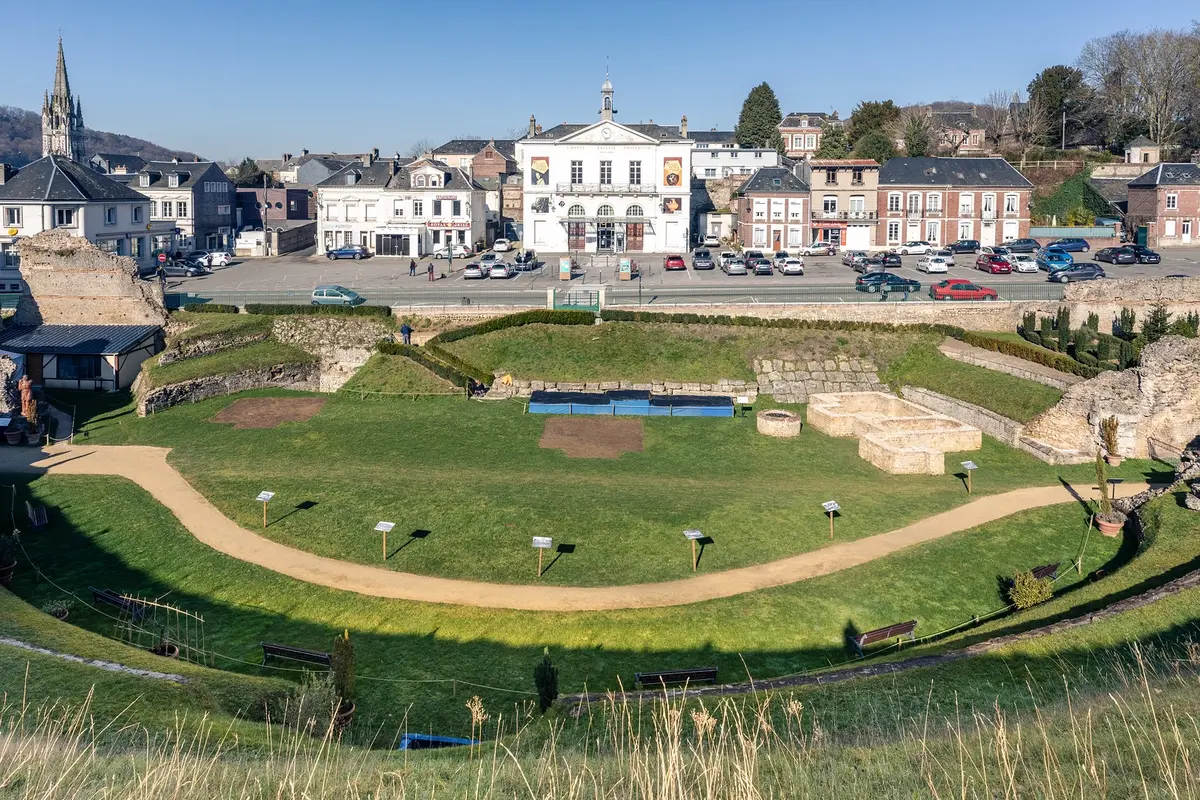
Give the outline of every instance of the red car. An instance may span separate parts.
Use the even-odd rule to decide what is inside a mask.
[[[971,282],[959,279],[948,279],[932,285],[930,289],[930,297],[934,300],[996,300],[999,296],[993,288],[979,286]]]
[[[976,268],[993,274],[1010,274],[1012,270],[1011,264],[1005,257],[997,254],[988,254],[986,253],[979,256],[975,263]]]
[[[663,266],[664,270],[686,270],[686,264],[682,255],[673,254],[665,257],[664,259]]]

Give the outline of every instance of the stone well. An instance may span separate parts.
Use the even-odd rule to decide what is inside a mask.
[[[800,415],[794,412],[781,409],[770,409],[758,412],[756,416],[758,432],[765,435],[780,438],[791,438],[800,435],[802,425]]]

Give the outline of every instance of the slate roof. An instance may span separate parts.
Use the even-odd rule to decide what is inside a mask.
[[[678,126],[665,126],[652,123],[614,123],[657,140],[683,139]],[[564,123],[553,127],[533,137],[532,140],[555,140],[564,138],[596,124],[596,122],[583,124],[572,124]]]
[[[1093,177],[1088,179],[1091,187],[1113,206],[1123,213],[1127,212],[1128,206],[1128,181],[1122,178],[1097,178]]]
[[[1140,135],[1126,145],[1127,148],[1140,147],[1158,147],[1159,145],[1144,135]]]
[[[786,193],[809,192],[810,186],[798,177],[790,170],[784,167],[764,167],[756,171],[741,187],[738,191],[742,194]]]
[[[146,197],[109,177],[64,156],[55,155],[42,158],[21,168],[16,175],[0,186],[0,200],[55,202],[123,201],[146,201]]]
[[[163,161],[150,161],[140,170],[137,175],[150,174],[150,186],[142,188],[153,188],[158,189],[169,188],[188,189],[194,187],[208,169],[213,166],[215,162]],[[179,173],[180,178],[178,187],[168,187],[168,176],[173,173]]]
[[[1160,163],[1142,175],[1127,183],[1131,187],[1145,187],[1183,185],[1200,185],[1200,165],[1192,163]]]
[[[931,119],[936,125],[963,130],[980,130],[986,127],[985,123],[981,120],[971,111],[931,111]]]
[[[0,348],[20,353],[71,354],[81,355],[115,355],[128,352],[145,339],[159,331],[161,327],[152,325],[41,325],[34,327],[7,327],[0,331]]]
[[[898,157],[887,160],[880,170],[879,186],[943,186],[1032,188],[1032,183],[1003,158],[980,158]]]
[[[789,112],[780,123],[779,127],[800,127],[800,120],[803,118],[809,118],[809,127],[819,127],[826,122],[835,121],[831,114],[826,112]],[[815,120],[816,126],[812,124]]]
[[[437,187],[413,187],[411,183],[410,165],[415,162],[404,163],[406,159],[400,159],[394,175],[389,176],[389,163],[396,159],[377,159],[369,167],[358,162],[347,165],[319,183],[320,187],[333,187],[354,188],[346,185],[345,176],[352,172],[359,173],[359,178],[354,187],[383,188],[396,190],[425,189],[429,188],[449,190],[484,189],[479,183],[473,180],[462,170],[439,161],[427,162],[438,165],[450,178],[444,185]]]
[[[879,163],[871,159],[809,159],[809,165],[813,167],[880,167]]]
[[[120,167],[124,167],[129,172],[135,172],[141,169],[147,162],[139,156],[134,155],[97,153],[92,156],[93,159],[98,157],[106,162],[110,170]]]
[[[515,140],[509,139],[454,139],[433,150],[434,154],[457,154],[468,153],[473,155],[482,151],[489,143],[493,144],[496,150],[507,159],[515,160]]]
[[[310,153],[292,157],[288,161],[280,163],[280,169],[285,167],[292,168],[297,167],[312,161],[317,161],[332,169],[339,169],[351,162],[358,160],[359,156],[351,154],[337,154],[333,153],[325,154],[318,153],[316,154]]]
[[[702,143],[726,143],[735,141],[735,131],[689,131],[687,138]]]

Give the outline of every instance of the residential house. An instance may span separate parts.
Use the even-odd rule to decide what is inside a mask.
[[[1193,163],[1160,163],[1128,184],[1128,200],[1127,225],[1131,230],[1145,225],[1148,234],[1147,241],[1151,246],[1165,247],[1191,245],[1200,235],[1200,182],[1200,165]]]
[[[259,188],[239,187],[235,188],[236,198],[236,226],[239,230],[244,227],[262,227],[265,221],[310,220],[310,189],[292,186],[283,188]]]
[[[938,151],[952,157],[960,156],[984,155],[993,152],[986,134],[986,124],[977,117],[976,109],[973,105],[970,110],[936,110],[930,109],[929,113],[935,136],[935,144]],[[899,139],[898,146],[903,153],[903,140]]]
[[[783,139],[786,155],[790,158],[798,158],[802,159],[811,157],[819,147],[825,129],[829,126],[842,124],[836,111],[828,114],[821,112],[790,112],[783,119],[778,127]]]
[[[360,159],[362,155],[348,155],[311,153],[305,148],[299,156],[284,152],[278,172],[279,181],[286,185],[296,184],[308,186],[315,186],[348,164]],[[379,156],[377,150],[373,154]]]
[[[10,268],[19,267],[19,244],[22,239],[52,228],[62,229],[90,241],[103,251],[132,258],[145,270],[151,265],[151,237],[164,228],[151,222],[151,203],[144,195],[62,155],[52,155],[33,162],[16,171],[5,165],[0,166],[0,264]]]
[[[368,153],[357,163],[348,165],[318,185],[318,254],[345,245],[361,245],[377,256],[421,257],[447,244],[462,244],[472,250],[485,239],[485,190],[463,170],[427,157],[403,164],[401,159],[378,159]]]
[[[725,178],[737,175],[752,175],[757,169],[777,166],[781,164],[779,153],[773,148],[744,148],[737,144],[733,131],[719,131],[714,128],[708,131],[688,131],[686,116],[681,120],[681,134],[693,141],[692,156],[692,178],[710,180]]]
[[[1003,158],[901,157],[888,160],[880,169],[878,185],[878,216],[884,228],[881,244],[891,247],[904,241],[922,240],[945,245],[958,239],[977,240],[985,247],[1028,236],[1032,184]]]
[[[1161,146],[1144,135],[1140,135],[1126,145],[1125,152],[1125,164],[1156,164],[1160,162],[1161,156]]]
[[[155,242],[154,249],[164,248],[185,252],[192,249],[229,249],[233,247],[235,220],[235,186],[216,163],[198,161],[176,161],[148,162],[129,185],[151,199],[151,220],[170,220],[173,225],[174,241],[161,240]]]
[[[737,223],[736,235],[743,247],[776,251],[801,247],[810,242],[809,206],[811,194],[811,186],[786,167],[761,168],[746,181],[733,200]]]
[[[825,241],[840,247],[864,250],[880,245],[877,193],[880,167],[878,162],[868,159],[811,159],[807,162],[812,193],[811,204],[811,225],[812,241]]]
[[[463,169],[468,175],[485,189],[485,206],[486,221],[490,227],[488,244],[500,234],[506,204],[503,197],[504,192],[513,190],[517,195],[514,201],[506,205],[520,207],[522,193],[520,184],[515,182],[511,184],[506,179],[518,171],[515,149],[515,139],[458,139],[450,141],[432,151],[429,156],[443,163]]]
[[[562,124],[516,142],[516,152],[524,182],[525,218],[524,242],[528,246],[551,252],[583,251],[591,253],[650,252],[680,252],[689,247],[691,162],[692,143],[678,127],[646,123],[625,124],[614,122],[613,85],[606,79],[602,86],[600,120],[588,123]]]
[[[89,159],[88,164],[98,172],[110,176],[123,176],[135,174],[145,166],[146,161],[140,157],[134,155],[96,153]]]
[[[164,349],[162,329],[159,325],[69,325],[47,324],[35,326],[6,326],[0,333],[0,350],[22,354],[25,358],[25,371],[35,386],[92,391],[114,391],[130,387],[139,374],[142,362]]]

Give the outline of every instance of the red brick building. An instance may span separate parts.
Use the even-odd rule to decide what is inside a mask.
[[[1189,163],[1161,163],[1128,183],[1128,203],[1126,219],[1130,231],[1142,225],[1147,226],[1147,243],[1153,247],[1164,247],[1190,245],[1200,236],[1200,165]]]
[[[842,124],[836,112],[828,114],[820,112],[791,112],[785,116],[778,127],[782,137],[787,157],[792,158],[809,158],[819,147],[826,126]]]
[[[743,247],[773,251],[802,247],[810,242],[809,206],[810,186],[785,167],[769,167],[757,170],[736,193],[733,204],[737,222],[736,235]]]

